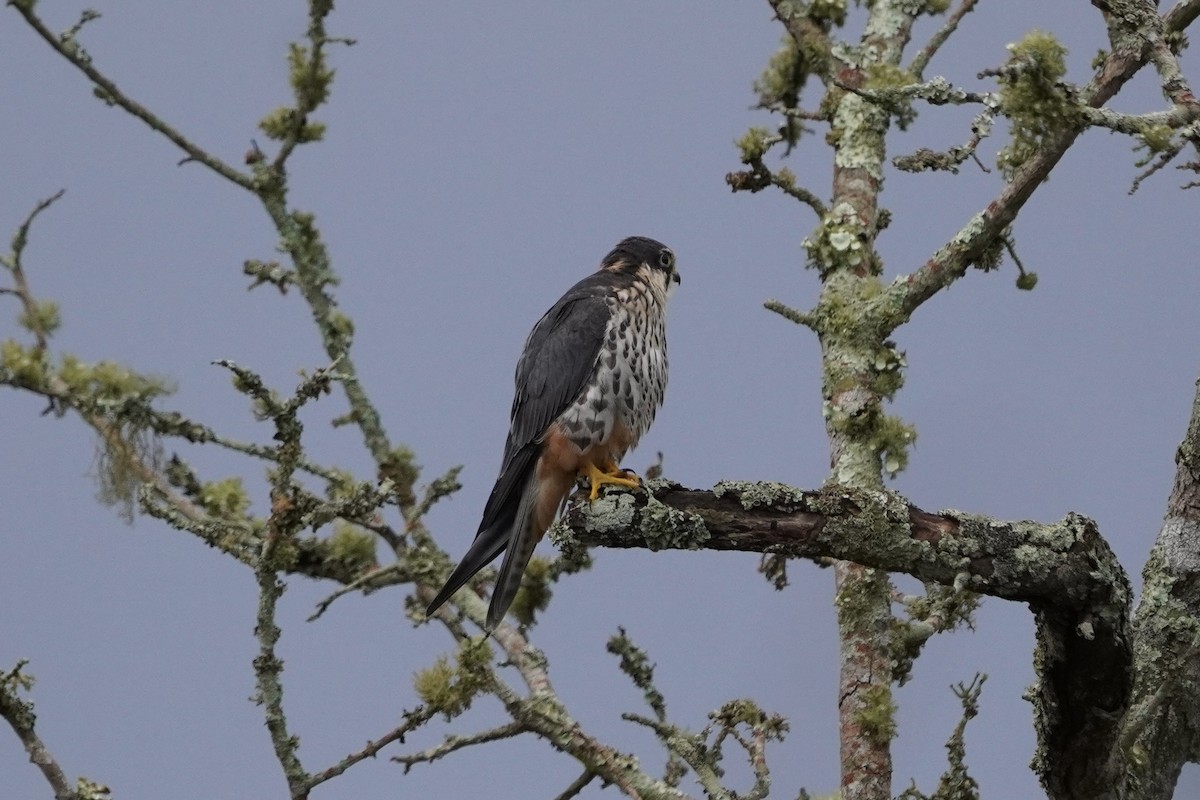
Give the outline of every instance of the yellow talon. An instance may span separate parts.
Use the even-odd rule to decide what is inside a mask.
[[[640,480],[635,474],[621,470],[614,462],[605,465],[606,471],[601,470],[594,463],[589,463],[586,469],[586,473],[590,486],[589,501],[593,501],[599,496],[600,488],[606,484],[621,486],[636,490],[640,485]]]

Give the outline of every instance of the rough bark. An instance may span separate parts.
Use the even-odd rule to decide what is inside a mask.
[[[1177,469],[1164,520],[1143,574],[1143,590],[1132,625],[1137,676],[1133,693],[1133,708],[1123,721],[1122,744],[1130,765],[1125,777],[1127,797],[1170,799],[1184,762],[1200,760],[1200,387],[1198,383],[1187,433],[1176,454]]]
[[[1115,795],[1125,766],[1119,738],[1133,683],[1133,653],[1127,622],[1132,599],[1127,576],[1092,520],[1073,514],[1056,523],[998,520],[957,511],[931,513],[917,508],[895,493],[834,487],[820,491],[802,491],[779,484],[724,483],[707,492],[659,482],[647,493],[612,494],[592,504],[573,506],[566,521],[573,535],[584,544],[612,547],[739,550],[810,559],[833,558],[1005,599],[1028,603],[1037,620],[1035,713],[1039,744],[1035,765],[1052,798],[1101,798]]]

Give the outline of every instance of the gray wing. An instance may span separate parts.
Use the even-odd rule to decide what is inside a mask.
[[[501,471],[487,501],[476,537],[465,555],[426,610],[429,616],[476,573],[502,553],[508,551],[488,615],[489,631],[504,614],[519,584],[519,577],[537,540],[516,529],[526,526],[521,511],[528,510],[542,438],[549,425],[581,394],[592,374],[603,343],[610,316],[606,299],[615,279],[611,274],[595,273],[574,286],[540,320],[529,335],[516,369],[516,391],[512,408],[511,423]]]
[[[604,340],[610,317],[607,299],[617,276],[606,272],[597,272],[580,281],[547,312],[530,333],[516,370],[516,391],[511,412],[511,425],[504,458],[505,465],[523,448],[541,438],[551,423],[561,415],[586,387],[594,371]]]

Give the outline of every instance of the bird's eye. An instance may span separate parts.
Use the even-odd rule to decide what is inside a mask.
[[[674,254],[669,249],[663,249],[659,255],[659,263],[662,268],[669,269],[673,267],[675,260]]]

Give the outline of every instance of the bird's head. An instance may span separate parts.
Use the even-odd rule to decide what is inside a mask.
[[[681,281],[676,265],[675,255],[670,248],[651,238],[634,236],[626,238],[616,245],[602,261],[601,269],[636,276],[647,282],[665,297],[669,297],[675,288]]]

